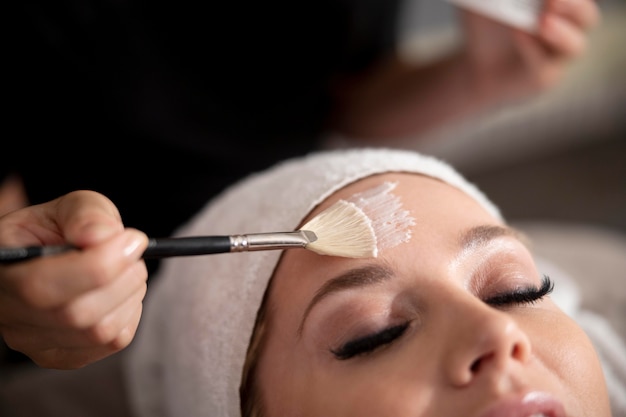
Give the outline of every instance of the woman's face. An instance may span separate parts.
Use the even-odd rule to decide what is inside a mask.
[[[393,192],[415,220],[410,241],[382,251],[375,259],[353,259],[324,256],[305,250],[286,251],[275,273],[269,293],[267,339],[259,358],[258,383],[268,417],[286,416],[503,417],[596,417],[611,416],[601,368],[592,346],[582,330],[543,293],[549,292],[526,247],[513,233],[468,196],[449,185],[427,177],[408,174],[385,174],[364,179],[341,190],[325,201],[311,216],[337,201],[390,180],[399,183]]]

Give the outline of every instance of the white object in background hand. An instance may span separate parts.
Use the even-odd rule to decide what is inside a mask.
[[[457,6],[476,12],[531,33],[535,32],[538,24],[539,18],[543,4],[543,0],[447,0]]]

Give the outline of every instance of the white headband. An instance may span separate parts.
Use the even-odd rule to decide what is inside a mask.
[[[280,256],[280,250],[167,259],[149,287],[141,324],[134,341],[125,352],[125,371],[132,407],[138,417],[170,416],[175,417],[240,417],[239,389],[246,352],[262,297]],[[241,181],[213,200],[186,225],[176,235],[225,235],[294,230],[312,209],[335,191],[357,180],[375,174],[389,172],[410,172],[437,178],[465,192],[481,204],[491,214],[501,220],[500,211],[473,185],[447,164],[439,160],[410,151],[368,148],[314,153],[302,158],[291,159]]]

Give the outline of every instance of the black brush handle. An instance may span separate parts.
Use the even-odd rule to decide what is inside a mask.
[[[148,246],[144,252],[143,258],[150,259],[179,256],[186,256],[225,253],[231,251],[231,241],[229,236],[199,236],[197,237],[163,238],[150,238]],[[53,246],[44,246],[12,247],[0,248],[0,264],[9,264],[50,255],[60,254],[77,248],[67,245],[55,245]]]
[[[40,257],[63,253],[76,248],[68,245],[56,245],[54,246],[40,246],[18,247],[7,247],[0,248],[0,264],[9,264]]]
[[[231,241],[229,236],[200,236],[196,237],[164,238],[150,238],[148,246],[143,255],[145,259],[177,256],[186,256],[225,253],[231,251]]]

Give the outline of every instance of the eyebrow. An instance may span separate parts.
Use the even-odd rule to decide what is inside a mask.
[[[299,326],[297,332],[298,338],[301,335],[306,319],[313,307],[325,298],[334,293],[354,288],[360,288],[380,283],[386,281],[394,276],[392,269],[385,266],[372,264],[357,268],[351,269],[334,278],[330,279],[317,291],[308,305],[304,312]],[[496,239],[502,237],[513,237],[526,244],[527,240],[521,232],[513,228],[496,225],[481,225],[469,229],[463,232],[459,239],[461,249],[465,250],[474,249],[478,247],[483,246]]]
[[[459,241],[462,249],[467,250],[486,245],[489,242],[501,237],[512,237],[520,241],[527,247],[529,243],[527,237],[519,231],[510,227],[506,227],[497,225],[482,225],[480,226],[474,227],[462,233]]]
[[[362,267],[351,269],[334,278],[329,280],[317,291],[304,312],[297,333],[299,337],[302,332],[304,323],[312,308],[322,300],[332,294],[341,291],[353,288],[359,288],[374,285],[387,280],[394,275],[392,270],[387,267],[379,265],[367,265]]]

